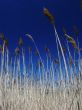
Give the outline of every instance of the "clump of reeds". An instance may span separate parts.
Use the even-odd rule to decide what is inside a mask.
[[[44,8],[44,13],[48,18],[52,24],[54,29],[56,40],[57,50],[58,56],[52,55],[50,50],[46,45],[45,50],[45,55],[46,53],[45,59],[42,59],[42,57],[39,50],[37,45],[34,39],[31,35],[27,34],[25,35],[29,38],[30,38],[34,45],[36,52],[35,52],[37,56],[36,59],[33,55],[33,52],[32,47],[29,47],[29,54],[28,58],[29,60],[26,59],[24,48],[24,42],[22,38],[23,37],[19,38],[18,45],[15,50],[14,58],[9,54],[8,41],[4,36],[3,34],[0,34],[0,40],[2,41],[2,45],[0,47],[0,110],[28,110],[26,109],[33,110],[82,110],[82,100],[81,102],[82,96],[82,60],[80,54],[81,49],[79,47],[79,41],[76,42],[74,38],[67,34],[67,30],[63,29],[64,33],[64,36],[66,40],[66,44],[65,48],[62,44],[61,39],[58,35],[56,30],[54,18],[47,8]],[[72,54],[70,50],[70,45],[71,43],[73,49],[74,49],[74,57]],[[75,55],[76,53],[75,52],[77,52],[79,56],[78,55],[78,59],[76,59]],[[74,28],[75,32],[76,30],[76,35],[78,35],[78,33],[75,27]],[[77,60],[77,65],[76,66],[76,62]],[[33,59],[35,59],[35,63]]]

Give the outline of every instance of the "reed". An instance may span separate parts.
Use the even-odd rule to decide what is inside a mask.
[[[58,77],[62,77],[62,81],[65,82],[66,78],[65,80],[63,76],[63,66],[61,62],[62,59],[58,59],[60,58],[60,52],[57,60],[56,57],[53,63],[53,58],[51,58],[50,65],[48,64],[46,69],[46,66],[43,67],[41,60],[38,60],[38,67],[39,71],[36,71],[37,74],[39,74],[39,79],[36,84],[36,81],[34,75],[33,75],[35,72],[35,67],[33,67],[31,72],[32,76],[32,78],[28,77],[26,79],[26,61],[24,53],[25,53],[26,52],[22,51],[23,53],[21,53],[21,48],[20,50],[18,46],[15,50],[16,54],[13,60],[13,57],[10,64],[9,61],[10,57],[9,52],[10,51],[5,51],[5,47],[3,47],[4,49],[4,56],[2,52],[1,55],[1,64],[0,69],[2,73],[1,75],[0,73],[0,109],[3,110],[6,108],[6,109],[11,110],[15,109],[18,110],[27,110],[28,107],[30,110],[33,109],[37,110],[37,109],[41,110],[48,109],[54,109],[54,110],[58,109],[62,110],[62,109],[66,110],[70,110],[75,109],[73,110],[82,109],[82,100],[81,102],[82,94],[82,80],[80,75],[80,84],[78,81],[78,76],[76,76],[76,80],[75,78],[72,78],[68,84],[64,84],[60,82],[60,78]],[[68,43],[68,48],[69,56],[71,56],[71,54],[69,50],[69,45]],[[25,77],[24,80],[21,73],[21,69]],[[70,66],[72,70],[75,68],[71,66],[72,65],[74,65],[71,63]],[[33,65],[33,60],[30,59],[29,63],[31,62]],[[71,76],[71,71],[74,75],[74,71],[69,70]],[[46,74],[48,75],[47,78],[47,80],[45,80],[45,76]],[[21,61],[20,58],[20,57],[22,54],[22,62]],[[30,54],[29,57],[31,57],[31,51],[33,50],[30,50]],[[21,63],[22,63],[23,68],[21,68]],[[74,83],[71,82],[75,80],[76,82]],[[55,72],[55,67],[56,67],[56,71]],[[6,70],[5,72],[5,68],[6,66]],[[59,53],[59,48],[58,51]],[[61,73],[62,71],[62,74],[59,73]],[[23,81],[24,83],[21,82]],[[79,62],[78,64],[80,64]],[[61,67],[60,65],[61,63]],[[55,102],[55,106],[54,104]],[[56,66],[57,65],[57,68]],[[4,69],[1,69],[2,68]],[[77,68],[76,69],[77,71]],[[40,75],[41,74],[43,75]]]
[[[57,56],[54,55],[54,58],[51,53],[50,48],[46,47],[45,48],[46,56],[45,54],[45,59],[42,59],[41,53],[38,48],[35,41],[31,35],[27,34],[25,35],[33,42],[37,57],[33,56],[33,52],[32,47],[29,47],[29,52],[28,59],[26,58],[24,44],[22,37],[20,38],[18,42],[18,46],[16,47],[14,57],[10,56],[10,52],[8,46],[8,42],[2,34],[0,36],[0,40],[2,41],[2,45],[0,47],[0,110],[28,110],[26,109],[33,110],[82,110],[82,65],[82,61],[80,53],[81,49],[79,49],[79,41],[76,42],[73,38],[68,35],[65,29],[63,30],[64,32],[64,36],[66,39],[66,47],[63,47],[61,40],[61,39],[58,35],[55,25],[54,17],[53,16],[49,11],[48,9],[44,8],[44,13],[48,18],[52,24],[54,29],[56,41],[57,49]],[[70,42],[73,47],[75,53],[75,50],[78,50],[78,60],[74,55],[74,58],[70,50]],[[76,67],[76,59],[78,63]],[[35,63],[33,59],[35,59]]]

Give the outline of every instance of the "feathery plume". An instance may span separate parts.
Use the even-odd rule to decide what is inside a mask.
[[[44,8],[43,11],[45,16],[47,16],[49,20],[53,23],[54,23],[54,18],[52,14],[51,14],[47,8]]]
[[[78,48],[74,39],[68,35],[66,33],[65,35],[69,41],[75,49],[79,49]]]
[[[54,17],[52,15],[48,10],[49,9],[44,8],[44,10],[43,10],[45,15],[48,17],[51,22],[53,26],[56,38],[58,41],[61,51],[63,57],[65,68],[67,76],[68,82],[69,82],[68,72],[67,67],[66,61],[65,58],[64,53],[62,49],[62,45],[61,44],[60,39],[57,33],[54,21]]]
[[[69,41],[74,41],[74,39],[70,36],[66,34],[65,35]]]
[[[77,48],[76,42],[74,41],[70,41],[70,42],[75,49]]]

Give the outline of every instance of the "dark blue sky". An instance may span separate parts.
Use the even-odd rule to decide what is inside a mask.
[[[56,26],[58,33],[62,40],[63,39],[64,39],[62,32],[62,28],[63,26],[67,28],[68,34],[73,35],[74,38],[75,36],[72,29],[73,25],[75,25],[78,27],[79,31],[79,40],[81,44],[82,38],[82,12],[80,9],[80,0],[0,0],[0,32],[3,32],[6,38],[7,37],[9,41],[9,47],[10,49],[14,49],[17,45],[18,38],[22,36],[24,40],[25,44],[25,47],[27,47],[30,45],[32,45],[31,41],[27,38],[25,36],[26,32],[27,33],[31,34],[34,38],[36,42],[36,43],[42,53],[43,49],[45,45],[49,45],[48,46],[51,50],[51,51],[55,52],[55,45],[56,45],[55,41],[53,28],[52,26],[46,17],[44,16],[43,11],[43,7],[46,7],[51,11],[55,18]]]

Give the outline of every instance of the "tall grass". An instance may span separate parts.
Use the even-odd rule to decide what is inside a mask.
[[[59,47],[57,39],[56,39],[58,55],[59,63],[58,63],[56,59],[50,58],[50,63],[49,61],[49,57],[47,53],[46,54],[46,65],[44,66],[39,63],[37,68],[36,75],[38,75],[38,77],[36,79],[34,75],[35,73],[35,66],[33,66],[30,70],[31,73],[28,72],[30,71],[29,70],[26,65],[26,61],[24,50],[22,46],[19,53],[18,51],[20,50],[15,51],[18,52],[13,59],[11,56],[11,63],[10,61],[10,57],[8,48],[5,48],[4,43],[3,46],[3,50],[0,54],[0,97],[0,110],[29,110],[53,110],[81,110],[82,108],[82,99],[81,101],[82,95],[82,77],[80,72],[79,74],[79,71],[82,72],[80,67],[78,71],[78,67],[72,65],[71,67],[70,65],[70,70],[66,70],[70,72],[68,76],[70,80],[70,76],[71,78],[71,79],[68,83],[66,82],[67,78],[68,77],[64,77],[64,74],[65,68],[63,68],[64,64],[62,63],[61,63],[63,59],[61,59],[61,55],[59,51]],[[68,57],[68,61],[65,57],[67,68],[70,64],[69,60],[71,54],[69,48],[69,43],[67,46],[69,55]],[[33,59],[29,54],[29,62],[31,62],[31,65],[33,65]],[[79,57],[77,60],[80,61],[80,63],[78,63],[78,66],[81,67],[81,66],[81,61]],[[75,74],[73,70],[75,69],[78,73]],[[29,75],[30,73],[31,77],[28,77]],[[22,67],[21,69],[21,65],[23,65]],[[38,60],[41,61],[41,59]],[[73,74],[73,78],[72,76]]]
[[[36,59],[35,58],[36,62],[32,62],[34,61],[33,53],[31,48],[29,48],[29,60],[26,59],[25,51],[24,51],[22,39],[20,39],[19,45],[20,46],[15,49],[15,55],[13,59],[11,55],[10,57],[9,51],[7,47],[3,41],[3,44],[2,49],[0,55],[0,110],[82,110],[82,62],[80,51],[78,51],[78,59],[75,58],[77,57],[73,57],[70,51],[70,48],[68,40],[66,38],[66,49],[67,47],[66,56],[64,53],[60,37],[59,37],[54,23],[54,19],[47,10],[47,14],[49,14],[48,18],[52,21],[53,27],[55,34],[57,49],[58,54],[57,58],[51,57],[53,56],[50,52],[50,51],[46,46],[46,51],[45,60],[43,60],[39,50],[36,43],[31,35],[27,34],[25,35],[27,36],[31,39],[37,52],[38,56],[38,60]],[[79,48],[79,43],[77,40],[78,44],[78,50]],[[75,63],[77,59],[77,67]],[[74,52],[76,51],[74,48]]]

